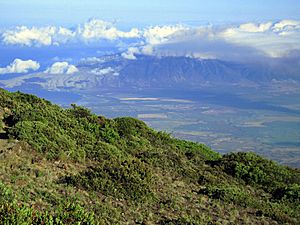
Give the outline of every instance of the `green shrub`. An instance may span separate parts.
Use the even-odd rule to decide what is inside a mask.
[[[128,159],[121,161],[117,160],[103,161],[100,166],[93,167],[77,175],[73,176],[66,177],[64,180],[66,183],[85,188],[85,189],[104,193],[116,197],[127,198],[137,200],[142,200],[147,197],[151,194],[151,186],[153,178],[152,172],[149,167],[145,164],[136,159]]]
[[[115,127],[117,131],[122,138],[131,139],[133,135],[134,136],[137,136],[148,137],[148,136],[151,132],[151,131],[147,125],[143,122],[140,120],[134,118],[128,117],[124,117],[120,118],[116,118],[113,120],[115,123]]]
[[[265,159],[259,156],[254,153],[249,153],[242,152],[238,153],[232,153],[225,155],[215,163],[217,165],[223,170],[227,173],[235,177],[239,178],[243,180],[248,184],[261,187],[265,190],[270,193],[283,186],[300,183],[300,172],[294,169],[279,165],[273,161]]]
[[[0,116],[10,137],[31,144],[25,148],[13,141],[4,141],[5,148],[0,151],[2,165],[0,178],[17,192],[16,199],[11,190],[0,182],[0,224],[93,224],[97,221],[102,224],[124,224],[128,223],[163,224],[182,224],[261,223],[267,222],[295,224],[300,220],[299,188],[300,180],[299,170],[281,166],[252,153],[234,153],[222,156],[202,144],[176,139],[166,132],[156,132],[143,122],[130,117],[111,119],[93,114],[90,110],[74,105],[68,109],[63,109],[43,99],[20,93],[11,93],[0,89]],[[233,212],[238,214],[234,222],[229,217]],[[45,157],[51,161],[45,161]]]
[[[173,140],[176,146],[179,150],[184,152],[186,156],[190,159],[192,159],[198,156],[199,157],[200,157],[204,160],[216,160],[220,158],[221,157],[220,154],[214,151],[208,147],[206,145],[189,141],[183,140],[177,140],[175,139]]]
[[[80,224],[92,225],[96,224],[94,214],[89,212],[85,211],[83,207],[74,202],[69,202],[66,200],[56,207],[51,213],[47,211],[40,211],[36,210],[33,206],[29,206],[17,201],[11,189],[6,187],[4,184],[0,183],[0,224],[15,225],[20,225],[18,224],[27,225],[38,225],[42,224],[49,225]]]
[[[300,184],[292,184],[294,185],[284,186],[275,190],[273,194],[273,196],[275,199],[286,200],[294,202],[299,204],[300,206]]]

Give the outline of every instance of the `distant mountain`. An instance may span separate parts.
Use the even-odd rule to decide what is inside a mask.
[[[219,84],[237,84],[252,83],[259,84],[269,82],[274,79],[278,80],[289,78],[282,75],[283,72],[278,67],[260,64],[248,64],[209,59],[199,59],[184,57],[164,57],[138,56],[136,60],[131,60],[125,59],[119,55],[112,55],[103,57],[93,61],[83,61],[78,64],[79,72],[74,74],[55,74],[39,73],[16,77],[4,80],[0,80],[1,86],[7,88],[20,86],[29,88],[34,84],[46,89],[68,89],[72,88],[81,89],[117,87],[170,87],[195,86]]]
[[[125,65],[120,72],[120,79],[122,83],[127,85],[150,86],[163,86],[186,85],[200,85],[206,83],[237,83],[250,81],[253,82],[259,82],[268,81],[277,76],[269,71],[263,71],[262,68],[246,65],[236,63],[232,63],[218,60],[203,60],[184,57],[163,57],[159,58],[155,57],[147,57],[143,56]]]

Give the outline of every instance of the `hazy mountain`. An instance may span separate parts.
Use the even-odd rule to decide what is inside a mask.
[[[62,89],[75,88],[79,89],[117,87],[170,87],[195,86],[219,84],[235,84],[252,83],[259,84],[269,82],[274,79],[287,79],[290,77],[283,75],[283,70],[278,69],[278,63],[275,65],[262,64],[229,62],[213,59],[198,59],[186,57],[163,57],[139,56],[134,60],[125,59],[119,55],[114,55],[90,60],[83,60],[77,65],[79,72],[72,74],[60,74],[38,73],[15,77],[11,79],[1,80],[2,86],[7,88],[32,85],[38,85],[46,89]]]
[[[159,85],[159,86],[188,85],[200,85],[206,83],[238,83],[247,81],[258,82],[268,81],[277,76],[269,71],[264,71],[263,68],[217,60],[203,60],[185,57],[163,57],[159,58],[155,57],[141,57],[125,65],[120,72],[120,78],[122,83],[126,84],[146,86]]]

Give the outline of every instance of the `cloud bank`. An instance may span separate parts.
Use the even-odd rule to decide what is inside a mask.
[[[123,53],[123,57],[129,59],[135,59],[135,55],[142,54],[164,56],[185,56],[199,58],[214,58],[226,60],[251,60],[255,59],[259,60],[263,58],[278,58],[289,57],[295,52],[300,51],[300,21],[292,20],[283,20],[278,22],[254,23],[247,23],[238,25],[224,26],[213,26],[191,27],[181,25],[171,26],[158,26],[145,29],[142,33],[143,40],[142,44],[134,47],[130,47]]]
[[[263,52],[270,57],[282,57],[286,56],[291,52],[296,50],[300,50],[300,21],[290,20],[283,20],[276,23],[270,23],[272,22],[258,24],[250,23],[240,25],[240,26],[228,28],[218,34],[222,39],[230,43],[240,46],[248,46],[259,50]]]
[[[6,30],[2,35],[4,44],[20,45],[27,46],[40,46],[59,45],[65,43],[69,41],[76,36],[76,33],[66,28],[61,27],[57,28],[52,26],[39,28],[36,27],[28,28],[25,26],[20,26],[22,27],[17,27],[13,30]]]
[[[20,59],[15,59],[11,64],[3,68],[0,68],[0,74],[4,74],[19,73],[28,73],[31,69],[31,71],[35,71],[39,69],[40,68],[40,64],[38,62],[31,60],[24,60],[24,61]]]
[[[138,29],[134,28],[127,32],[119,30],[111,23],[101,20],[92,19],[82,25],[78,25],[76,29],[72,29],[61,27],[50,26],[44,27],[33,27],[29,28],[25,26],[20,26],[13,29],[7,30],[2,33],[2,42],[6,44],[13,45],[21,45],[30,47],[34,46],[36,47],[56,45],[60,45],[65,44],[71,42],[76,42],[80,41],[85,42],[93,41],[101,39],[108,40],[112,41],[118,39],[125,39],[136,38],[140,37],[140,32]]]
[[[54,74],[71,74],[75,73],[79,71],[76,66],[72,65],[67,62],[55,62],[55,63],[50,66],[50,67],[45,70],[45,73]]]
[[[115,46],[121,50],[123,58],[134,60],[138,54],[179,56],[185,56],[203,58],[238,59],[241,58],[247,59],[251,57],[266,57],[277,58],[290,56],[292,52],[300,51],[300,21],[294,20],[284,20],[276,22],[271,21],[263,23],[246,23],[237,25],[217,26],[190,26],[179,24],[175,25],[153,26],[142,29],[133,28],[127,31],[121,30],[112,23],[101,20],[93,19],[72,29],[63,27],[47,26],[49,27],[32,27],[30,28],[23,26],[3,31],[1,35],[1,44],[8,45],[16,45],[32,47],[53,46],[62,46],[71,43],[88,45],[92,43],[97,46],[103,44],[102,40],[110,41]]]
[[[104,39],[111,40],[115,40],[121,38],[136,38],[140,37],[140,31],[136,28],[132,28],[130,31],[126,32],[119,30],[110,23],[105,21],[93,19],[88,22],[84,24],[82,28],[81,29],[80,25],[76,32],[78,37],[84,40]]]

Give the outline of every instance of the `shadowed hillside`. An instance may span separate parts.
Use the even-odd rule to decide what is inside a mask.
[[[216,224],[297,224],[300,220],[300,170],[285,167],[252,153],[233,153],[222,156],[202,144],[172,138],[169,134],[155,131],[139,120],[130,117],[110,119],[91,113],[88,109],[75,105],[68,109],[63,109],[43,99],[18,92],[12,94],[0,88],[0,224],[7,224]]]

